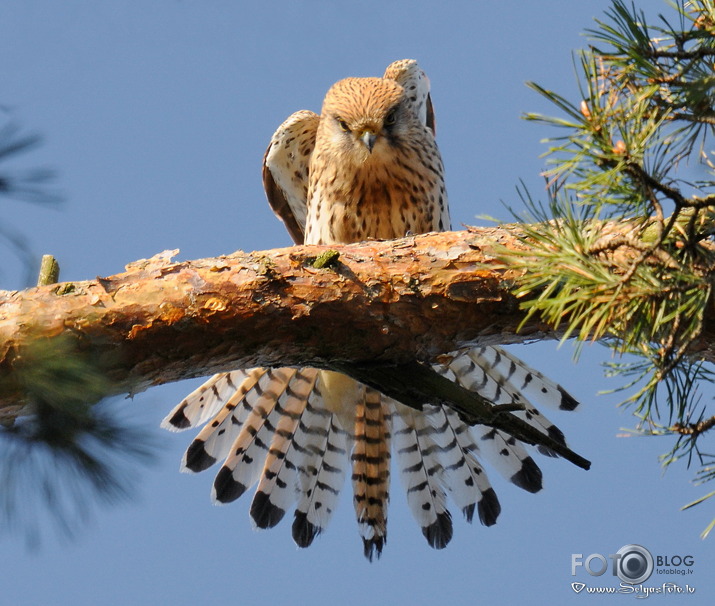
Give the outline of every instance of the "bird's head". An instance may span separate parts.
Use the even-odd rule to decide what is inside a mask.
[[[403,87],[391,80],[378,78],[349,78],[340,81],[331,87],[324,100],[318,137],[334,151],[339,153],[343,159],[362,164],[371,160],[382,158],[392,150],[409,131],[417,117],[412,115]]]

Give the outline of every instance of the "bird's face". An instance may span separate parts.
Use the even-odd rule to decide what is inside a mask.
[[[325,98],[318,137],[323,138],[334,152],[338,153],[344,163],[362,164],[387,160],[402,137],[406,135],[414,117],[410,115],[409,108],[405,101],[404,89],[394,81],[375,78],[350,78],[336,83],[330,90]]]

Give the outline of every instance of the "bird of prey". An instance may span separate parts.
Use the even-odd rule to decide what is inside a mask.
[[[255,368],[217,374],[182,401],[162,422],[167,429],[180,430],[205,424],[183,457],[182,471],[199,472],[222,460],[211,494],[217,503],[229,503],[257,484],[249,511],[257,528],[274,527],[294,507],[292,533],[296,544],[305,548],[325,529],[333,513],[349,467],[354,506],[366,558],[379,557],[386,542],[391,460],[394,456],[411,511],[431,547],[442,549],[453,535],[448,496],[471,523],[475,510],[482,525],[494,525],[502,508],[482,466],[484,459],[519,487],[534,493],[542,488],[542,473],[522,442],[498,429],[479,425],[469,428],[449,406],[424,405],[422,410],[411,408],[339,373],[311,368]],[[294,113],[275,131],[263,159],[263,182],[269,203],[297,244],[351,243],[369,239],[393,239],[412,234],[451,229],[443,166],[435,138],[435,123],[429,80],[415,60],[392,62],[382,78],[348,78],[335,83],[326,94],[320,116],[307,110]],[[516,414],[551,438],[565,444],[563,433],[536,409],[536,403],[571,411],[579,405],[565,390],[499,347],[467,347],[445,354],[433,363],[434,370],[497,405],[518,403],[524,408]]]

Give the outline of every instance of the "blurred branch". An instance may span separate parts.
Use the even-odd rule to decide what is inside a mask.
[[[48,184],[56,178],[55,172],[45,168],[38,168],[19,171],[3,168],[0,172],[0,194],[28,202],[44,204],[55,204],[63,200],[59,194],[48,189]],[[20,128],[17,124],[10,122],[0,129],[0,163],[4,163],[20,154],[26,153],[38,147],[42,143],[42,138],[35,134],[20,135]]]
[[[44,168],[36,168],[20,170],[9,168],[8,162],[23,154],[35,149],[42,143],[42,138],[35,134],[21,134],[19,126],[13,122],[9,122],[0,128],[0,196],[43,205],[57,205],[62,199],[61,195],[48,187],[55,178],[55,172]],[[35,255],[31,249],[26,236],[22,235],[17,229],[0,223],[0,240],[6,244],[23,265],[26,277],[25,284],[31,284],[37,267]]]
[[[30,545],[39,542],[42,526],[38,509],[44,509],[63,531],[69,534],[86,522],[91,503],[96,499],[109,503],[128,497],[136,463],[148,461],[154,451],[148,432],[119,419],[106,402],[99,402],[112,388],[107,378],[90,357],[77,352],[72,339],[65,336],[49,340],[35,341],[26,347],[22,358],[15,366],[16,377],[23,387],[26,399],[25,415],[13,424],[0,429],[0,478],[3,488],[0,500],[0,529],[16,529],[24,532]]]

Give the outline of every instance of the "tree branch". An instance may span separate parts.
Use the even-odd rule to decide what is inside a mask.
[[[428,360],[467,344],[513,343],[561,336],[534,317],[520,327],[525,317],[510,289],[515,273],[500,266],[495,257],[505,250],[527,250],[520,225],[506,226],[416,236],[388,242],[372,241],[339,247],[303,246],[174,263],[168,253],[128,265],[124,273],[88,281],[56,284],[20,291],[0,292],[0,421],[11,422],[26,403],[27,389],[21,369],[32,364],[32,346],[70,339],[77,351],[101,369],[112,383],[112,393],[135,393],[153,385],[244,367],[300,365],[331,369],[344,362],[356,365],[395,365]],[[712,360],[715,322],[708,316],[697,355]],[[314,260],[330,249],[336,251],[322,270],[313,266]]]
[[[672,432],[684,435],[698,436],[703,433],[715,427],[715,416],[693,423],[682,424],[680,423],[676,423],[669,428]]]
[[[515,405],[494,405],[475,393],[442,376],[426,365],[414,361],[402,364],[394,365],[338,363],[330,366],[334,369],[344,373],[374,388],[407,405],[420,410],[424,404],[447,405],[456,410],[462,420],[470,425],[483,424],[502,430],[528,444],[544,446],[586,471],[590,468],[590,462],[568,448],[565,444],[546,435],[522,419],[510,413],[517,410],[523,410],[523,406]]]

